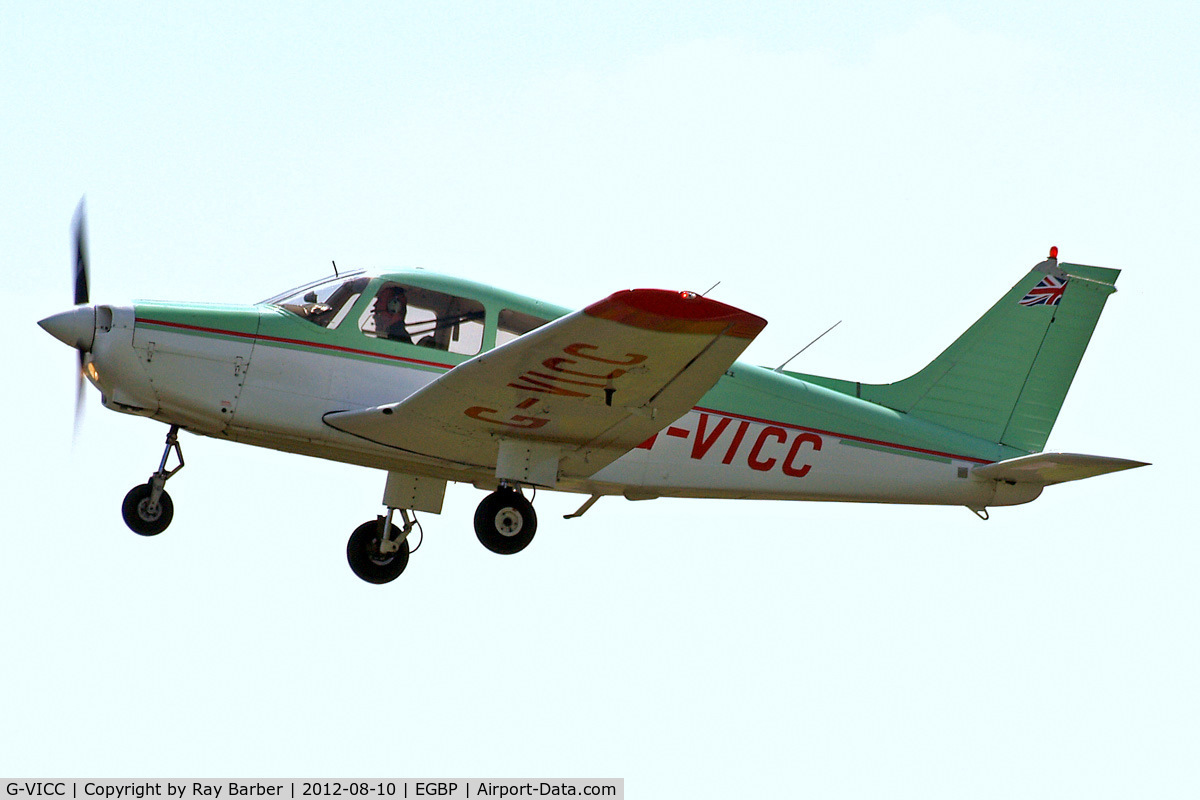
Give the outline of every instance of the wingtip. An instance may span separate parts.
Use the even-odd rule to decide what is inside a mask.
[[[693,333],[709,335],[725,335],[748,339],[754,339],[767,324],[766,320],[748,312],[692,292],[683,292],[655,289],[635,289],[618,292],[585,308],[584,312],[592,317],[609,320],[648,330],[676,333]]]

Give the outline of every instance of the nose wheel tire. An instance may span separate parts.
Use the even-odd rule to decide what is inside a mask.
[[[367,582],[375,584],[384,584],[396,579],[404,570],[408,563],[410,550],[407,539],[401,543],[399,550],[385,555],[381,551],[380,524],[379,520],[372,520],[361,525],[352,533],[347,543],[346,553],[350,567],[357,577]],[[402,532],[393,524],[390,528],[389,540],[398,540]]]
[[[143,536],[154,536],[164,531],[171,522],[173,515],[173,504],[171,498],[165,491],[161,492],[157,503],[151,503],[152,486],[148,483],[136,486],[127,493],[122,504],[122,515],[127,526],[136,533]]]
[[[484,498],[478,507],[474,517],[474,525],[477,537],[488,550],[505,555],[517,553],[527,547],[534,537],[537,526],[536,514],[531,503],[515,490],[502,488]]]

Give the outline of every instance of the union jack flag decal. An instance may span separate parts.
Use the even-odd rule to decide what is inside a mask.
[[[1052,305],[1058,305],[1063,295],[1068,280],[1047,275],[1020,300],[1019,304],[1025,306]]]

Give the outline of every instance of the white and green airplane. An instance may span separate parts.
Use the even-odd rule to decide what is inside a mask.
[[[1045,486],[1145,465],[1141,461],[1042,451],[1119,270],[1057,262],[1056,248],[928,366],[896,384],[867,384],[745,364],[735,360],[767,324],[760,317],[689,291],[626,289],[575,311],[481,284],[420,271],[339,274],[249,306],[143,302],[126,305],[90,305],[83,205],[76,217],[75,308],[39,321],[44,330],[79,351],[81,369],[110,409],[162,421],[170,427],[157,471],[127,494],[121,511],[130,529],[147,536],[161,533],[171,521],[174,506],[163,486],[183,465],[179,431],[384,470],[383,515],[358,527],[348,539],[347,556],[355,575],[374,584],[394,580],[406,567],[416,512],[440,513],[447,481],[467,482],[489,492],[475,511],[474,526],[481,544],[499,554],[517,553],[533,539],[538,519],[524,492],[535,487],[588,495],[573,517],[582,515],[602,496],[808,500],[965,506],[986,519],[989,507],[1029,503]]]

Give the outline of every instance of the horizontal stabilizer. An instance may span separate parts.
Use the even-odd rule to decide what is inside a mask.
[[[985,479],[1051,485],[1149,465],[1145,462],[1117,458],[1079,454],[1043,452],[974,467],[971,476]]]

